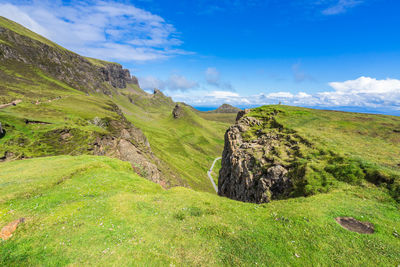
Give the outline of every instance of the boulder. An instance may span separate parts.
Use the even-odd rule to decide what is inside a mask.
[[[292,184],[291,180],[288,176],[289,170],[269,155],[285,143],[280,140],[280,134],[272,132],[265,134],[261,132],[252,138],[243,138],[246,132],[250,131],[253,126],[260,126],[264,123],[255,118],[244,116],[249,113],[249,109],[238,113],[238,121],[228,129],[225,135],[225,144],[222,159],[222,166],[220,170],[218,184],[218,194],[232,199],[246,202],[259,203],[264,203],[269,202],[273,199],[280,199],[288,196],[292,188]]]
[[[172,113],[174,118],[177,119],[183,117],[184,114],[184,110],[181,105],[177,104],[176,105]]]

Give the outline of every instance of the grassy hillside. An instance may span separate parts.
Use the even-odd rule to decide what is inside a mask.
[[[5,157],[9,159],[30,158],[39,156],[92,154],[95,138],[110,133],[103,127],[97,127],[93,122],[96,118],[102,121],[117,120],[121,117],[113,108],[114,103],[123,110],[126,118],[136,126],[142,129],[148,138],[153,151],[163,162],[158,168],[165,170],[168,174],[164,178],[170,185],[184,185],[199,190],[213,192],[206,173],[213,160],[222,153],[224,131],[230,125],[225,122],[217,122],[201,118],[199,114],[188,108],[183,118],[175,120],[171,117],[175,103],[161,93],[152,95],[146,93],[134,84],[130,84],[124,89],[117,89],[106,83],[100,85],[107,89],[107,94],[92,91],[87,88],[74,88],[74,84],[83,84],[72,75],[62,66],[86,66],[78,72],[83,75],[82,81],[87,81],[94,88],[99,80],[95,76],[97,67],[105,67],[111,63],[100,60],[81,57],[59,47],[48,40],[7,19],[0,18],[0,26],[12,31],[6,32],[2,39],[17,42],[10,45],[17,47],[11,52],[12,58],[0,61],[0,105],[19,99],[23,102],[15,107],[0,109],[0,120],[7,133],[0,141],[0,161]],[[41,50],[48,51],[42,44],[49,46],[63,62],[59,72],[44,71],[48,65],[55,64],[51,52],[48,56]],[[20,55],[38,60],[28,64],[18,59]],[[37,50],[26,55],[24,47],[37,47]],[[72,134],[73,138],[62,139],[66,132]],[[62,81],[53,75],[64,73]],[[86,77],[85,71],[90,72]],[[71,62],[69,58],[76,60]],[[5,46],[4,51],[8,51]]]
[[[299,197],[260,205],[236,202],[216,195],[207,176],[207,171],[215,158],[220,157],[224,146],[224,133],[237,114],[205,114],[182,104],[182,116],[176,119],[171,115],[176,103],[158,91],[150,95],[132,83],[122,90],[98,79],[96,70],[111,63],[95,59],[85,59],[10,21],[0,17],[0,25],[20,35],[5,31],[8,37],[0,40],[0,53],[17,44],[6,41],[10,34],[25,45],[11,52],[12,59],[0,60],[0,105],[21,99],[18,105],[0,109],[0,121],[6,132],[0,139],[0,228],[22,217],[26,219],[8,241],[0,241],[0,266],[113,266],[118,265],[175,266],[303,266],[318,265],[395,266],[400,263],[400,205],[396,201],[400,188],[399,170],[400,117],[322,111],[284,106],[268,106],[252,110],[249,115],[265,121],[264,127],[254,127],[243,136],[249,139],[265,131],[278,131],[285,145],[293,141],[300,143],[294,164],[306,183],[299,184]],[[110,143],[132,130],[138,135],[124,141],[141,149],[141,133],[128,122],[144,131],[152,149],[139,151],[164,174],[169,185],[184,185],[167,190],[141,177],[136,165],[113,158],[92,155],[102,139]],[[340,216],[350,216],[375,225],[375,234],[363,235],[345,230],[334,219]],[[65,61],[57,72],[46,71],[48,55],[38,52],[36,56],[22,51],[22,47],[60,53]],[[282,146],[271,155],[273,160],[287,163],[291,152]],[[80,81],[63,71],[77,68],[82,64]],[[91,80],[92,89],[77,86],[87,79]],[[28,64],[19,58],[20,52],[33,63]],[[214,179],[222,163],[218,161],[214,170]],[[99,84],[105,90],[96,90]],[[58,80],[56,75],[65,75]]]
[[[4,17],[0,16],[0,27],[8,28],[9,29],[19,34],[38,41],[43,43],[51,47],[57,48],[65,50],[65,48],[63,48],[40,35],[33,32],[19,24]]]
[[[364,179],[388,188],[395,199],[400,200],[400,158],[398,152],[400,145],[400,117],[318,110],[278,105],[280,106],[266,106],[254,109],[247,115],[263,121],[260,126],[255,126],[243,135],[247,139],[252,139],[259,135],[271,132],[277,133],[281,140],[281,147],[275,149],[269,157],[276,163],[280,162],[284,165],[291,168],[291,175],[297,191],[294,195],[306,195],[318,192],[326,192],[337,180],[344,181],[354,184],[360,184]]]
[[[342,183],[339,188],[327,194],[321,194],[312,197],[278,201],[262,205],[241,203],[218,197],[212,194],[196,192],[188,189],[176,188],[166,191],[159,186],[139,177],[133,173],[129,164],[116,160],[102,157],[82,156],[77,157],[63,156],[1,163],[0,186],[0,226],[24,216],[27,222],[20,226],[10,240],[0,243],[0,266],[29,265],[87,265],[106,266],[118,264],[125,265],[223,265],[227,266],[240,265],[280,266],[285,265],[379,265],[394,266],[400,262],[400,241],[398,237],[400,217],[398,205],[382,191],[372,186],[352,186]],[[362,235],[350,232],[340,227],[333,219],[338,216],[352,216],[363,221],[370,221],[375,225],[376,233],[372,235]]]
[[[184,112],[184,117],[175,120],[172,115],[172,111],[175,105],[173,102],[163,95],[136,94],[128,96],[133,100],[133,105],[127,96],[115,96],[114,101],[120,105],[126,116],[132,123],[142,129],[148,139],[155,154],[161,159],[168,163],[175,172],[179,174],[188,186],[194,189],[204,191],[213,192],[213,188],[207,176],[207,171],[210,167],[214,159],[220,156],[223,150],[224,140],[223,141],[225,131],[230,125],[225,122],[218,122],[204,119],[189,107],[183,106]]]

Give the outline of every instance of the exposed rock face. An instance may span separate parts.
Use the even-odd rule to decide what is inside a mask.
[[[137,84],[137,78],[135,77],[131,77],[129,70],[125,69],[123,69],[121,65],[117,64],[109,64],[104,67],[101,67],[100,70],[103,80],[107,82],[116,88],[126,88],[127,84],[130,83]]]
[[[244,109],[246,110],[242,110],[238,112],[236,119],[236,121],[239,121],[242,117],[250,112],[250,109]]]
[[[162,179],[161,173],[157,166],[161,164],[158,158],[152,153],[149,142],[141,130],[133,126],[123,115],[117,106],[114,106],[114,110],[122,117],[118,120],[111,120],[105,126],[110,133],[110,134],[97,137],[93,145],[94,149],[93,153],[96,155],[104,155],[118,158],[119,159],[130,162],[136,173],[156,183],[161,183]],[[103,124],[97,120],[92,123]]]
[[[237,113],[242,110],[240,109],[228,104],[224,104],[222,105],[217,109],[211,112],[216,113]]]
[[[105,63],[102,65],[96,65],[91,63],[86,58],[57,46],[53,47],[39,41],[18,34],[8,29],[0,27],[0,39],[5,42],[0,42],[0,59],[7,64],[16,61],[32,65],[39,68],[44,72],[69,85],[79,90],[86,92],[102,92],[106,94],[110,94],[110,86],[117,88],[125,88],[127,83],[137,83],[136,77],[131,77],[129,70],[123,69],[121,65],[114,63]]]
[[[259,203],[263,203],[268,202],[272,199],[277,199],[282,198],[288,195],[292,187],[292,183],[288,175],[288,169],[269,155],[282,146],[280,142],[281,136],[277,133],[272,131],[250,139],[242,136],[253,127],[261,126],[264,123],[255,118],[243,116],[250,111],[243,111],[238,114],[238,121],[228,129],[225,135],[225,144],[222,161],[222,167],[220,171],[218,185],[218,191],[219,195],[246,202]]]
[[[182,107],[178,104],[177,103],[172,113],[174,118],[176,119],[180,118],[184,115],[184,111]]]
[[[0,123],[0,138],[3,134],[3,130],[1,122]]]

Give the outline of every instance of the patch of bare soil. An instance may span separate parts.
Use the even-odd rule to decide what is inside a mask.
[[[17,228],[19,224],[25,222],[25,220],[24,218],[20,218],[20,219],[14,221],[10,223],[4,227],[2,229],[0,233],[0,238],[4,240],[4,241],[10,238],[13,234]]]
[[[344,228],[350,231],[359,233],[364,234],[373,234],[374,232],[374,226],[372,223],[368,222],[362,222],[355,219],[351,217],[338,217],[334,219]]]
[[[3,109],[10,106],[15,106],[23,101],[21,100],[17,100],[13,101],[11,103],[3,104],[0,105],[0,109]]]

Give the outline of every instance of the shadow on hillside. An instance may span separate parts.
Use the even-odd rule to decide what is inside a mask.
[[[0,133],[0,139],[2,139],[6,134],[6,130],[4,129],[2,129],[2,133]]]

